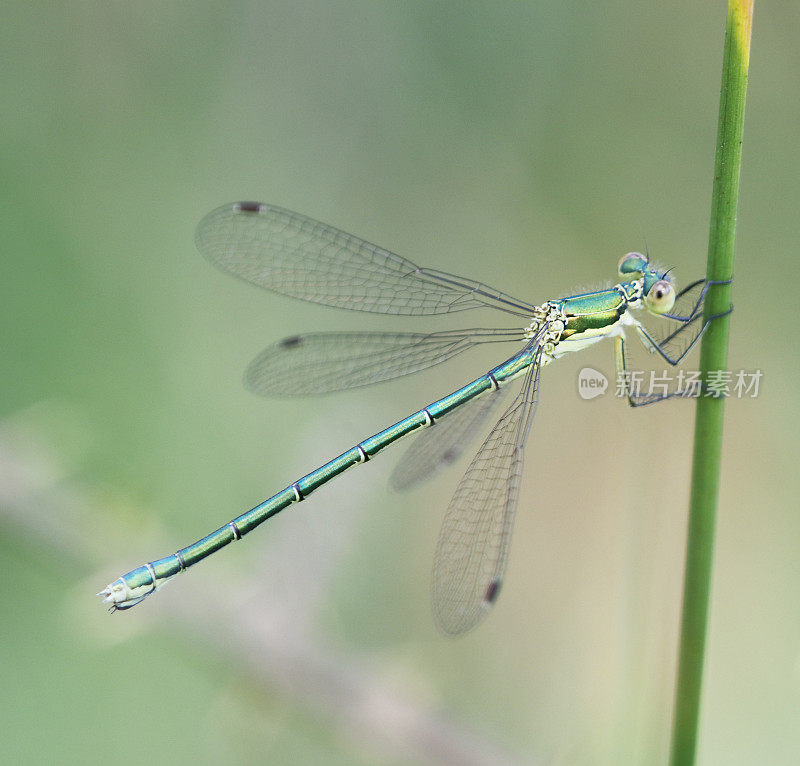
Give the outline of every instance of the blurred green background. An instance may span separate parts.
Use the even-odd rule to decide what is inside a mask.
[[[500,361],[483,353],[383,386],[309,400],[260,400],[241,387],[241,373],[260,348],[287,334],[318,329],[453,327],[437,318],[401,322],[327,309],[263,293],[211,269],[193,250],[194,225],[212,207],[241,198],[273,202],[327,221],[434,268],[460,273],[535,302],[613,278],[620,254],[645,247],[686,281],[702,274],[705,261],[725,3],[534,3],[241,2],[6,4],[2,29],[2,397],[0,404],[2,763],[301,764],[513,763],[659,764],[666,758],[679,610],[694,405],[682,401],[634,411],[610,395],[586,403],[577,396],[577,371],[586,364],[613,374],[610,343],[547,368],[532,436],[506,587],[490,619],[458,642],[439,636],[429,615],[428,578],[438,525],[464,463],[408,497],[389,493],[385,483],[401,447],[335,483],[128,613],[108,616],[93,594],[123,571],[189,543],[322,462]],[[728,403],[700,758],[701,764],[795,764],[800,762],[800,595],[797,362],[793,339],[798,159],[798,6],[757,6],[744,149],[730,367],[764,371],[760,396]]]

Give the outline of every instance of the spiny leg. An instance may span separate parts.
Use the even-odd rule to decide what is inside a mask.
[[[657,353],[669,364],[674,366],[681,362],[694,347],[712,321],[728,314],[732,311],[732,306],[726,310],[706,318],[703,317],[703,306],[706,293],[711,285],[731,284],[732,280],[719,281],[713,280],[698,280],[685,288],[677,295],[675,312],[662,315],[659,320],[666,321],[667,331],[661,332],[648,329],[639,322],[634,323],[640,340],[651,353]],[[690,301],[685,311],[680,310],[681,298]],[[696,299],[691,295],[699,285],[703,285]]]
[[[624,334],[620,333],[614,337],[615,347],[615,362],[617,386],[621,387],[623,394],[627,399],[630,406],[635,407],[644,406],[681,395],[678,391],[669,392],[661,394],[641,393],[638,385],[632,379],[632,375],[628,372],[626,343]]]
[[[686,398],[709,394],[704,382],[697,381],[698,389],[667,391],[660,393],[641,393],[638,388],[639,382],[634,381],[633,374],[628,371],[626,343],[624,333],[620,332],[615,338],[615,365],[618,385],[632,407],[647,405],[671,398],[678,397]],[[732,305],[728,310],[711,316],[706,319],[701,329],[688,346],[676,357],[670,357],[664,350],[663,345],[674,338],[680,330],[673,333],[659,344],[640,322],[635,322],[634,326],[644,346],[652,353],[658,352],[661,357],[672,366],[677,365],[688,353],[713,321],[732,312]],[[685,329],[693,320],[691,320],[680,329]],[[654,384],[651,371],[651,390]],[[695,319],[701,318],[703,314],[698,314]]]
[[[643,343],[650,351],[658,353],[668,364],[675,366],[681,362],[694,347],[713,321],[731,313],[733,309],[732,305],[725,311],[708,317],[703,323],[701,328],[687,346],[675,355],[670,354],[667,348],[669,343],[675,340],[681,333],[690,328],[692,324],[702,320],[702,314],[699,314],[668,335],[659,342],[641,325],[637,323],[636,328]]]
[[[723,280],[708,280],[700,279],[684,287],[676,296],[676,305],[680,302],[681,298],[687,295],[698,285],[703,284],[703,287],[691,310],[688,314],[670,313],[663,315],[667,318],[682,322],[687,322],[695,318],[701,311],[704,299],[709,287],[713,285],[721,285],[732,284],[733,279]]]

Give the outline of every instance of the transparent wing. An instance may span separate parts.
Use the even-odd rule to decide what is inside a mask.
[[[245,384],[255,392],[269,396],[287,396],[310,395],[342,390],[387,380],[416,372],[438,364],[474,346],[487,343],[520,342],[524,339],[523,330],[479,329],[427,333],[381,333],[377,332],[315,333],[286,338],[267,348],[252,361],[245,374]]]
[[[330,306],[385,314],[408,315],[440,314],[488,306],[517,315],[529,315],[533,306],[473,281],[417,266],[406,259],[351,235],[302,215],[266,204],[243,202],[218,208],[202,219],[196,233],[196,244],[201,253],[218,267],[259,286],[284,295]]]
[[[506,566],[522,471],[524,446],[537,403],[541,350],[537,349],[535,358],[524,380],[522,390],[494,427],[474,458],[461,481],[447,510],[435,552],[432,592],[434,613],[438,626],[447,634],[456,635],[466,632],[476,625],[497,597]]]
[[[509,391],[509,386],[488,393],[465,404],[435,423],[434,427],[423,430],[413,441],[396,466],[390,478],[390,486],[397,491],[406,491],[433,476],[438,470],[455,462],[460,456]]]

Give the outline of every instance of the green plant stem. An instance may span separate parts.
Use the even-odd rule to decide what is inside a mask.
[[[704,397],[697,400],[692,475],[679,654],[670,761],[673,766],[691,766],[695,761],[697,743],[705,644],[709,603],[723,426],[724,398]],[[723,281],[732,278],[745,99],[748,70],[753,6],[753,0],[729,0],[724,51],[707,266],[707,279]],[[726,369],[730,315],[712,321],[702,340],[700,370],[704,381],[710,371]],[[710,286],[705,303],[705,317],[723,312],[730,306],[731,284]]]

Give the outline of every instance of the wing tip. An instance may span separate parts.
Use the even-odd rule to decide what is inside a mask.
[[[437,626],[442,633],[449,637],[458,637],[472,631],[482,620],[498,598],[502,583],[502,578],[494,578],[487,586],[482,599],[479,603],[473,601],[473,606],[468,610],[462,608],[453,608],[453,604],[439,604],[434,594],[434,617]]]

